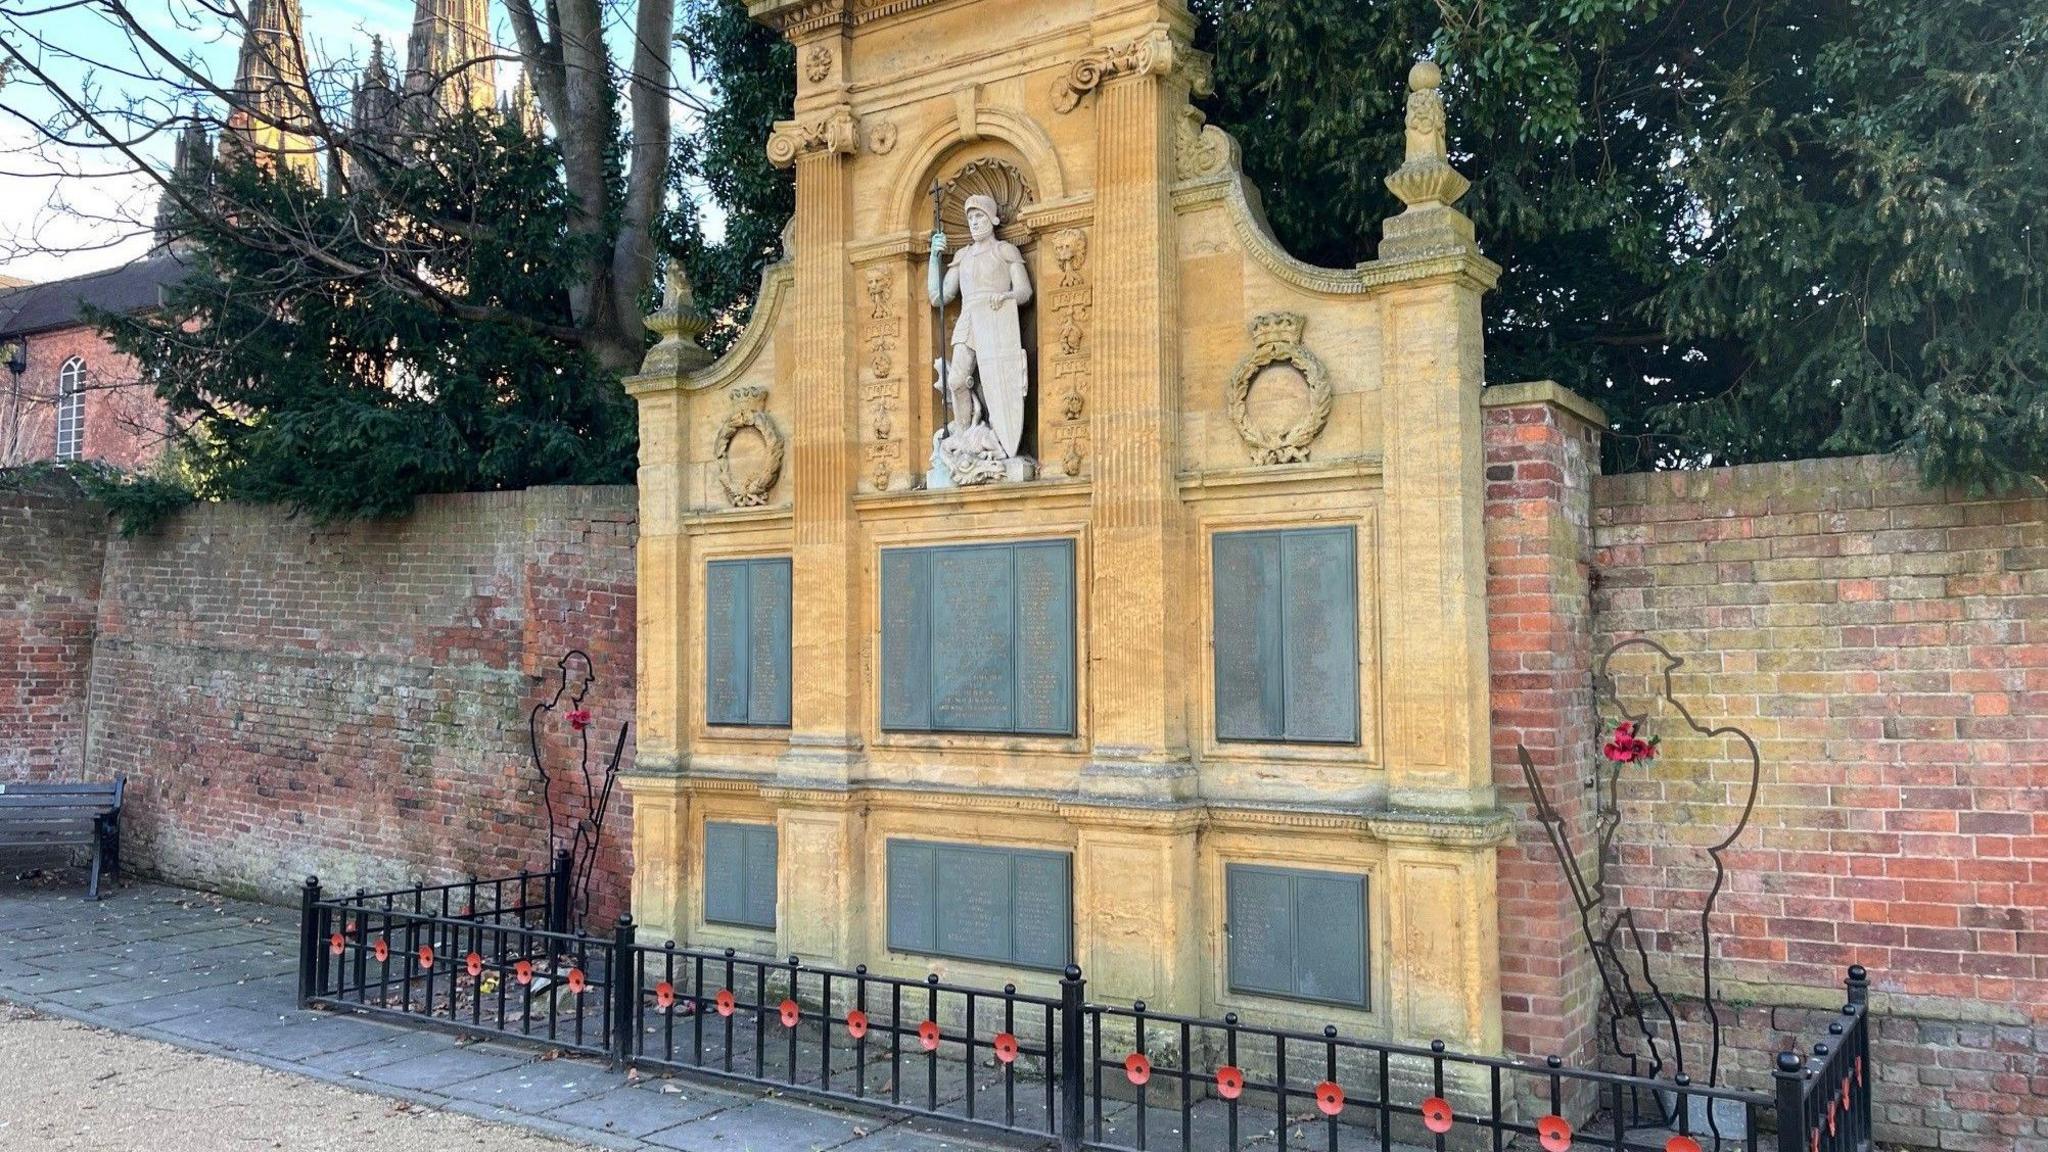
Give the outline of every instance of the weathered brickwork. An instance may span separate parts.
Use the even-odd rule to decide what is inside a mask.
[[[141,383],[134,360],[114,350],[98,332],[85,326],[38,333],[28,339],[27,368],[19,378],[0,376],[0,388],[17,392],[0,412],[0,467],[56,458],[58,401],[63,367],[76,358],[84,370],[82,458],[130,469],[142,468],[159,458],[167,441],[165,408],[149,387]]]
[[[1510,1051],[1589,1063],[1597,1054],[1594,1029],[1597,984],[1573,899],[1542,826],[1535,818],[1517,747],[1524,746],[1575,846],[1583,850],[1590,840],[1590,807],[1579,783],[1592,756],[1591,502],[1599,455],[1597,414],[1551,385],[1511,385],[1486,390],[1484,423],[1493,765],[1503,803],[1518,814],[1515,839],[1499,851],[1498,880],[1504,1042]]]
[[[604,487],[429,498],[403,521],[326,528],[270,509],[218,505],[190,510],[162,532],[109,544],[92,679],[89,773],[128,775],[130,808],[123,828],[130,861],[178,882],[287,899],[307,873],[344,888],[505,872],[544,862],[549,838],[527,747],[529,709],[553,695],[565,649],[587,650],[601,677],[588,696],[593,769],[600,768],[632,708],[635,503],[632,490]],[[593,913],[608,917],[625,906],[631,816],[622,790],[612,797]],[[542,749],[555,773],[557,808],[572,809],[581,785],[566,703],[541,724]]]
[[[107,518],[65,479],[53,477],[26,489],[0,490],[0,687],[0,780],[77,780],[84,766],[87,684],[107,532]]]
[[[1907,460],[1864,458],[1606,478],[1596,482],[1596,635],[1601,648],[1631,635],[1658,638],[1684,660],[1673,693],[1706,723],[1740,724],[1760,742],[1762,771],[1752,823],[1725,855],[1730,874],[1714,918],[1723,997],[1744,1003],[1727,1035],[1744,1052],[1737,1072],[1750,1075],[1806,1021],[1793,1007],[1838,1005],[1841,969],[1860,962],[1871,970],[1879,1016],[1882,1138],[1949,1150],[2048,1150],[2048,500],[1980,499],[1922,488]],[[1733,742],[1692,738],[1668,705],[1651,714],[1664,754],[1623,774],[1618,893],[1646,931],[1659,978],[1679,990],[1698,990],[1699,909],[1715,873],[1704,849],[1731,829],[1749,789],[1750,763]],[[1617,686],[1638,699],[1656,695],[1646,665],[1631,664]]]

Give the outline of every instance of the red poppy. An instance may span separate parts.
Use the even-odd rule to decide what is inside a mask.
[[[1124,1062],[1126,1076],[1133,1085],[1144,1086],[1151,1078],[1152,1068],[1148,1058],[1143,1053],[1131,1053]]]
[[[714,998],[714,1006],[719,1015],[729,1017],[733,1015],[736,1005],[734,994],[728,989],[719,989]]]
[[[675,993],[672,984],[666,981],[662,981],[655,986],[655,997],[657,1006],[662,1009],[669,1009],[675,1003]]]
[[[846,1029],[850,1037],[856,1040],[862,1039],[867,1035],[869,1028],[869,1022],[866,1012],[856,1009],[848,1012],[845,1021]]]
[[[534,971],[533,964],[528,960],[523,959],[516,962],[514,972],[517,982],[522,985],[529,985],[533,979]]]
[[[373,953],[376,959],[381,962],[388,960],[390,952],[388,942],[380,937],[373,946]]]
[[[346,943],[344,935],[339,932],[331,934],[329,942],[330,952],[335,955],[341,955],[345,950]]]
[[[1859,1055],[1855,1058],[1854,1065],[1854,1075],[1856,1083],[1860,1086],[1863,1082],[1864,1069],[1863,1068],[1863,1057]]]
[[[567,985],[570,992],[580,994],[585,991],[587,984],[585,975],[580,968],[571,968],[567,975]]]
[[[1692,1137],[1684,1135],[1677,1135],[1670,1138],[1665,1145],[1665,1152],[1702,1152],[1701,1145]]]
[[[786,999],[779,1005],[779,1013],[781,1022],[787,1029],[796,1027],[800,1019],[800,1009],[797,1003],[792,999]]]
[[[1825,1118],[1828,1135],[1832,1137],[1836,1132],[1836,1122],[1837,1104],[1835,1100],[1830,1099],[1827,1109]]]
[[[466,957],[465,967],[468,974],[473,977],[481,976],[484,966],[484,960],[480,953],[472,951]]]
[[[1845,1073],[1841,1081],[1840,1096],[1841,1107],[1846,1111],[1851,1103],[1851,1076]]]
[[[1013,1063],[1019,1054],[1019,1046],[1017,1038],[1013,1035],[1008,1033],[999,1033],[993,1037],[992,1046],[996,1058],[1005,1065]]]
[[[417,958],[419,965],[422,969],[431,969],[434,961],[434,952],[430,945],[421,945],[417,952]]]
[[[1656,754],[1655,742],[1642,739],[1637,733],[1633,722],[1625,721],[1617,724],[1612,737],[1603,748],[1603,753],[1610,761],[1629,763],[1653,759]]]
[[[586,709],[576,709],[567,713],[566,717],[574,730],[582,731],[590,724],[592,717],[590,710]]]
[[[1537,1129],[1541,1146],[1548,1152],[1566,1152],[1572,1147],[1573,1131],[1568,1121],[1558,1115],[1548,1115],[1538,1120]]]
[[[1315,1096],[1318,1108],[1326,1116],[1335,1117],[1343,1111],[1345,1104],[1345,1098],[1342,1088],[1334,1082],[1326,1081],[1316,1085]]]
[[[1424,1125],[1433,1133],[1442,1134],[1450,1131],[1454,1121],[1454,1113],[1449,1103],[1441,1097],[1430,1097],[1422,1102],[1420,1109]]]
[[[1218,1093],[1224,1100],[1236,1100],[1241,1096],[1244,1086],[1244,1077],[1241,1069],[1227,1065],[1218,1069],[1216,1076]]]
[[[941,1030],[934,1020],[926,1020],[918,1025],[917,1034],[920,1045],[925,1051],[934,1051],[939,1048],[941,1040]]]

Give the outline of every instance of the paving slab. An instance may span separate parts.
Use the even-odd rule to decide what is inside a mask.
[[[618,1078],[614,1072],[592,1062],[558,1059],[542,1059],[450,1086],[446,1091],[448,1096],[493,1104],[516,1112],[542,1114],[565,1104],[605,1093],[613,1088]]]
[[[78,1021],[315,1080],[400,1099],[400,1105],[506,1123],[589,1148],[639,1152],[801,1152],[805,1149],[898,1152],[1044,1148],[1046,1141],[983,1139],[975,1131],[881,1114],[810,1107],[769,1089],[687,1073],[671,1076],[616,1071],[597,1058],[549,1054],[539,1034],[528,1043],[481,1041],[447,1030],[411,1027],[344,1010],[302,1010],[297,1003],[295,912],[129,880],[114,884],[107,900],[94,905],[44,883],[15,887],[0,878],[0,997]],[[821,1033],[799,1033],[798,1080],[817,1081]],[[885,1051],[869,1046],[868,1088],[885,1100],[890,1077]],[[851,1087],[855,1051],[834,1034],[834,1087]],[[940,1068],[939,1096],[957,1102],[965,1094],[965,1075],[955,1061]],[[788,1035],[775,1027],[762,1037],[771,1072],[785,1071]],[[752,1068],[755,1023],[746,1020],[734,1033],[736,1063]],[[924,1093],[925,1064],[905,1053],[905,1095]],[[707,1027],[707,1063],[721,1060],[724,1028]],[[694,1043],[694,1020],[675,1019],[679,1051]],[[665,1037],[667,1020],[649,1019],[649,1048]],[[1019,1080],[1020,1114],[1040,1097]]]
[[[671,1081],[661,1083],[677,1085],[673,1093],[637,1085],[619,1087],[558,1106],[544,1113],[547,1118],[578,1127],[637,1138],[749,1102],[749,1098]]]
[[[650,1145],[687,1152],[820,1152],[842,1145],[886,1125],[885,1121],[869,1120],[776,1101],[759,1100],[644,1136]]]
[[[484,1045],[473,1045],[464,1047],[447,1047],[393,1063],[363,1069],[358,1075],[363,1079],[396,1087],[427,1091],[445,1095],[448,1089],[457,1084],[522,1064],[535,1058],[532,1054],[514,1052]]]

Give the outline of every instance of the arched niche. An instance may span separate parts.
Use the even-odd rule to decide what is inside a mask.
[[[1034,302],[1019,311],[1020,332],[1030,370],[1031,387],[1026,400],[1022,454],[1040,457],[1039,414],[1042,385],[1036,292],[1045,286],[1039,251],[1042,239],[1022,222],[1023,211],[1049,199],[1036,169],[1027,153],[1005,139],[987,137],[936,148],[922,165],[909,169],[919,175],[913,186],[924,191],[905,223],[914,236],[929,236],[934,224],[933,188],[938,186],[938,221],[947,234],[951,250],[956,252],[971,242],[966,232],[964,202],[968,194],[990,194],[1002,208],[1003,218],[997,237],[1018,247],[1034,284]],[[934,388],[935,368],[926,362],[915,389],[931,399],[923,428],[930,431],[946,422],[945,397]],[[925,244],[919,243],[913,282],[921,286],[914,295],[923,298]],[[948,308],[944,338],[949,346],[952,326],[960,314],[958,301]],[[926,331],[935,354],[940,343]]]

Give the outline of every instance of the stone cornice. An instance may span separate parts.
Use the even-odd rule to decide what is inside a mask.
[[[1481,407],[1501,407],[1534,404],[1546,404],[1560,409],[1597,428],[1608,428],[1608,419],[1603,409],[1591,400],[1549,379],[1489,386],[1482,390],[1480,399]]]
[[[1474,813],[1433,811],[1422,809],[1395,809],[1365,816],[1366,827],[1374,837],[1387,843],[1480,849],[1498,846],[1512,838],[1513,818],[1505,811],[1495,810]]]
[[[775,28],[792,40],[851,23],[853,19],[849,0],[751,0],[747,7],[750,18]]]
[[[1272,234],[1260,210],[1255,207],[1248,183],[1241,173],[1232,168],[1216,175],[1178,185],[1171,191],[1175,209],[1184,214],[1209,205],[1222,204],[1237,237],[1247,254],[1270,274],[1285,283],[1308,292],[1332,296],[1364,294],[1366,285],[1356,269],[1328,269],[1309,264],[1288,254]]]
[[[771,778],[685,770],[652,775],[637,771],[620,777],[629,790],[668,795],[688,792],[752,794],[787,804],[839,808],[885,802],[895,808],[948,813],[969,812],[1055,817],[1073,825],[1184,833],[1208,827],[1250,831],[1295,830],[1359,836],[1390,844],[1481,850],[1498,846],[1512,836],[1512,817],[1506,812],[1456,813],[1414,809],[1366,811],[1299,806],[1239,805],[1216,801],[1165,806],[1143,806],[1080,802],[1069,795],[861,783],[845,789],[778,783]]]
[[[791,507],[786,504],[760,507],[706,507],[688,510],[679,520],[685,534],[694,535],[709,532],[731,532],[743,525],[751,525],[767,528],[786,527],[791,519]]]
[[[1450,246],[1443,249],[1395,258],[1362,262],[1357,269],[1366,290],[1432,280],[1452,280],[1481,291],[1490,290],[1497,282],[1502,269],[1471,246]]]
[[[1384,472],[1384,457],[1377,452],[1328,462],[1251,466],[1179,474],[1177,481],[1183,499],[1236,494],[1242,491],[1284,483],[1302,491],[1355,487],[1359,481],[1381,482]]]
[[[1492,289],[1502,269],[1468,244],[1396,258],[1366,261],[1351,269],[1331,269],[1308,264],[1286,252],[1268,226],[1245,177],[1232,163],[1221,173],[1177,184],[1171,192],[1176,210],[1184,214],[1221,203],[1242,246],[1251,257],[1276,278],[1301,290],[1326,295],[1364,295],[1377,289],[1435,278],[1457,278],[1480,290]]]
[[[854,497],[856,512],[863,517],[902,514],[927,514],[943,510],[963,512],[981,511],[1010,504],[1029,503],[1042,508],[1087,507],[1091,485],[1085,480],[1040,481],[1021,483],[1003,483],[961,488],[931,489],[862,493]]]

